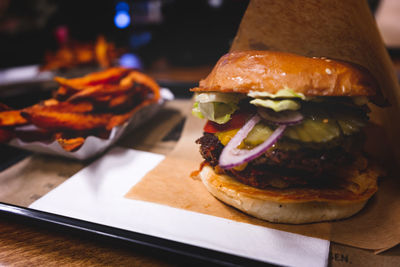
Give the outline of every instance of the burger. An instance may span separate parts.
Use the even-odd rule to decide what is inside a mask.
[[[360,211],[377,190],[377,180],[380,174],[379,168],[362,152],[365,136],[363,129],[368,123],[368,102],[376,99],[379,94],[379,87],[370,73],[365,69],[355,64],[326,58],[306,57],[288,53],[267,51],[239,51],[226,54],[219,60],[209,75],[199,82],[199,86],[190,90],[196,94],[192,114],[207,120],[203,135],[196,142],[204,159],[197,174],[209,192],[221,201],[255,217],[272,222],[298,224],[343,219]]]

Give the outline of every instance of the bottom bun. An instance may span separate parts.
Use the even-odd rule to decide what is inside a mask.
[[[211,166],[204,164],[198,174],[204,184],[209,192],[221,201],[257,218],[276,223],[284,223],[297,224],[336,220],[346,218],[353,215],[361,210],[369,199],[377,191],[376,181],[378,177],[378,173],[373,170],[364,171],[363,173],[354,179],[349,179],[352,184],[358,180],[368,180],[361,183],[362,190],[357,192],[351,192],[348,188],[330,189],[301,188],[299,189],[259,189],[241,183],[229,176],[224,174],[216,174]]]

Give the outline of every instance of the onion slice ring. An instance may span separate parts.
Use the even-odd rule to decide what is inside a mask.
[[[260,116],[265,120],[271,123],[278,125],[294,125],[300,123],[304,118],[302,114],[301,113],[297,111],[289,110],[278,112],[277,112],[263,108],[258,108],[257,111],[259,116]]]
[[[281,137],[283,133],[286,128],[286,125],[282,125],[278,126],[268,139],[261,144],[250,150],[242,149],[237,148],[240,144],[247,136],[254,127],[261,119],[259,115],[254,115],[236,134],[224,148],[220,156],[219,161],[219,166],[224,169],[229,169],[242,164],[250,161],[256,158],[262,154],[269,148]]]

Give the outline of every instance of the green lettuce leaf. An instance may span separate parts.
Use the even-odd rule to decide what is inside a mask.
[[[205,118],[220,124],[223,124],[227,122],[231,119],[231,115],[238,109],[238,104],[240,100],[247,96],[243,94],[229,93],[221,93],[211,92],[209,93],[200,93],[195,96],[195,101],[192,111],[193,115],[199,118]]]
[[[245,94],[233,93],[221,93],[212,92],[208,93],[201,93],[196,95],[195,97],[195,101],[201,103],[217,102],[229,104],[235,103],[236,104],[242,99],[246,97],[246,95]]]
[[[192,114],[197,117],[200,118],[205,118],[209,120],[213,121],[219,124],[223,124],[227,122],[231,119],[231,116],[237,109],[238,108],[236,104],[232,103],[213,102],[201,103],[195,102],[192,110]]]
[[[279,112],[285,110],[297,110],[301,107],[299,103],[293,100],[286,100],[288,99],[282,100],[281,100],[261,99],[254,99],[249,102],[254,105],[272,109],[276,112]]]
[[[204,119],[204,117],[199,107],[199,103],[197,102],[195,102],[192,109],[192,115],[201,119]]]
[[[291,89],[287,87],[286,87],[283,89],[279,90],[276,94],[272,94],[267,92],[255,91],[251,91],[247,94],[249,97],[256,98],[273,98],[271,99],[278,98],[299,98],[303,100],[306,100],[306,98],[303,93],[298,93]]]

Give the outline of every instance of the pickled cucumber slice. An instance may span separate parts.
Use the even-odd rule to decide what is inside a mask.
[[[254,147],[262,143],[269,138],[269,137],[273,132],[273,130],[267,125],[263,123],[259,123],[255,125],[255,126],[244,140],[245,145],[250,147]]]
[[[327,116],[309,116],[300,124],[288,127],[285,132],[284,135],[289,138],[295,140],[303,142],[316,142],[318,143],[323,142],[327,142],[335,138],[340,136],[341,133],[339,127],[335,121],[335,120]]]
[[[338,120],[339,125],[344,135],[350,135],[360,131],[361,128],[365,126],[365,123],[360,121],[349,119],[340,119],[342,120]]]
[[[335,118],[337,121],[344,135],[350,135],[360,131],[360,129],[366,125],[366,117],[361,115],[362,114],[341,113],[337,113],[339,114],[335,114]]]
[[[239,146],[238,148],[252,148],[262,143],[269,138],[269,137],[273,132],[273,131],[270,127],[263,123],[259,123],[252,129],[248,135]],[[224,146],[227,145],[230,140],[235,136],[239,129],[238,127],[238,129],[234,129],[222,132],[215,133],[215,136],[217,136],[219,140]]]

